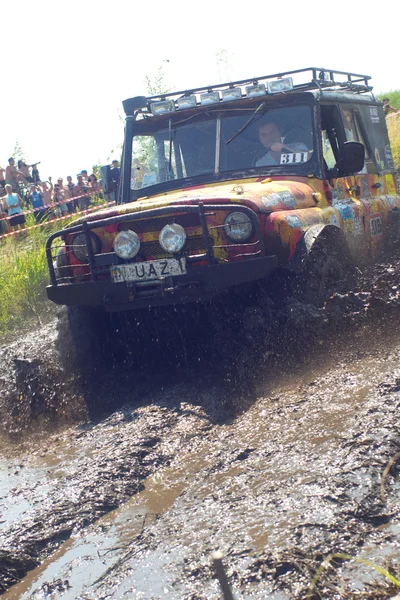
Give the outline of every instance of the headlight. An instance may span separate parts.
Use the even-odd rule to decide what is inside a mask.
[[[183,247],[186,241],[186,234],[184,229],[181,225],[177,224],[171,224],[165,226],[161,231],[159,237],[159,241],[161,246],[166,252],[175,253],[179,252]]]
[[[81,262],[84,263],[88,261],[88,254],[85,235],[84,233],[79,233],[72,239],[71,248],[72,252],[76,259]],[[90,232],[90,237],[92,245],[93,252],[96,254],[100,252],[101,248],[101,244],[100,240],[94,233]]]
[[[133,258],[138,254],[140,247],[140,239],[136,232],[129,230],[125,230],[118,233],[114,241],[114,249],[116,253],[120,258],[125,259],[129,259]]]
[[[233,212],[228,215],[225,220],[224,224],[225,232],[229,239],[235,242],[243,242],[249,239],[253,231],[253,227],[251,222],[249,218],[245,213],[241,212]]]
[[[67,259],[66,251],[66,247],[63,246],[58,249],[55,260],[53,263],[53,267],[55,272],[56,278],[57,279],[61,280],[63,276],[68,276],[68,271],[69,267]]]

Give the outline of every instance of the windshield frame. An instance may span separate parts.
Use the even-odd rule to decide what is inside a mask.
[[[216,118],[216,140],[214,172],[190,176],[157,183],[139,189],[129,190],[129,194],[123,193],[124,201],[130,201],[166,192],[233,180],[253,178],[258,179],[276,175],[282,176],[307,177],[311,174],[315,177],[323,179],[323,173],[320,144],[318,135],[317,108],[317,100],[313,93],[300,93],[295,96],[280,97],[263,99],[257,98],[251,100],[221,104],[215,106],[199,107],[193,109],[160,116],[136,120],[133,124],[131,142],[138,135],[151,135],[160,130],[171,128],[172,132],[178,125],[194,120],[199,121],[205,121]],[[249,167],[236,169],[228,171],[222,171],[220,167],[221,137],[221,129],[222,117],[241,112],[249,117],[259,108],[261,103],[266,104],[261,112],[293,106],[309,105],[311,112],[313,151],[310,160],[304,163],[260,167]],[[240,138],[241,132],[236,136]]]

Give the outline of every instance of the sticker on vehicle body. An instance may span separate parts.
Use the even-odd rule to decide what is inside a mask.
[[[380,121],[379,117],[378,108],[373,106],[370,106],[370,113],[371,121],[374,123],[379,123]]]
[[[293,228],[297,228],[302,226],[302,223],[298,216],[294,215],[287,215],[286,214],[285,219],[289,226]]]
[[[335,226],[340,227],[340,225],[338,217],[336,214],[331,214],[329,220],[330,224]]]
[[[361,177],[362,191],[362,196],[365,198],[370,198],[371,196],[368,179],[363,177],[362,179]]]
[[[296,199],[294,195],[289,191],[283,191],[278,193],[283,203],[286,207],[292,207],[296,206]]]
[[[280,204],[281,202],[281,198],[277,194],[271,193],[273,194],[268,194],[261,197],[261,200],[266,208],[271,208],[276,206]]]
[[[374,214],[376,215],[371,215],[370,220],[370,224],[371,236],[374,237],[378,236],[382,234],[382,219],[380,214]]]
[[[391,150],[390,145],[386,145],[384,150],[385,156],[386,161],[389,168],[389,169],[393,170],[394,168],[394,163],[392,154]]]
[[[354,217],[354,233],[357,235],[361,235],[363,231],[362,228],[362,221],[360,217],[359,216],[355,216],[357,217]]]
[[[306,150],[305,152],[287,153],[282,153],[280,157],[280,164],[287,164],[298,163],[307,162],[309,153]]]

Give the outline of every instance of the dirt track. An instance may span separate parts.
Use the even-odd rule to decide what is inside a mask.
[[[334,298],[322,312],[295,303],[272,312],[273,323],[285,332],[278,345],[270,343],[237,356],[223,378],[216,363],[201,365],[182,374],[156,372],[141,384],[126,366],[96,381],[75,381],[61,372],[54,349],[54,324],[1,350],[2,378],[1,397],[3,466],[0,475],[0,591],[10,588],[4,598],[158,598],[213,599],[221,596],[211,565],[211,553],[218,548],[224,552],[227,571],[236,598],[303,598],[307,596],[329,598],[389,598],[396,592],[374,569],[356,561],[338,559],[317,578],[315,591],[310,588],[317,567],[332,551],[399,568],[399,472],[397,459],[386,474],[385,466],[400,450],[398,415],[400,400],[400,339],[398,335],[399,265],[386,263],[360,281],[360,293]],[[85,404],[99,407],[97,417],[89,420]]]

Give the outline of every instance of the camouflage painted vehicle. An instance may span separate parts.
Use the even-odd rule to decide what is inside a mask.
[[[276,273],[294,274],[299,295],[318,305],[335,290],[340,290],[355,263],[375,259],[399,234],[400,196],[395,174],[382,103],[373,95],[368,76],[323,69],[312,68],[151,97],[136,97],[123,101],[126,123],[121,176],[117,206],[80,218],[65,229],[52,235],[46,244],[51,283],[47,289],[49,299],[64,306],[64,328],[79,330],[103,314],[204,302],[241,293],[257,285],[276,293],[280,280]]]

